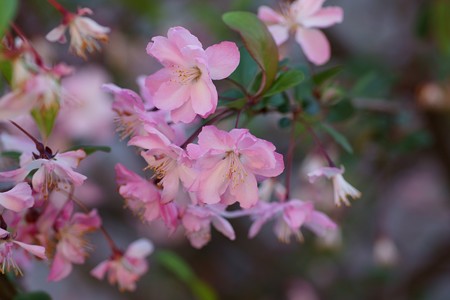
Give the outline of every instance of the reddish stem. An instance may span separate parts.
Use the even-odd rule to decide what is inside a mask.
[[[66,9],[58,2],[55,0],[46,0],[56,9],[65,17],[71,13]]]
[[[284,199],[280,202],[283,202],[290,198],[290,194],[291,179],[292,173],[292,169],[294,153],[296,143],[295,134],[295,127],[297,119],[299,112],[294,110],[293,114],[292,125],[291,129],[289,145],[286,160],[286,176],[285,180],[286,192]]]
[[[36,64],[43,69],[46,69],[43,63],[43,61],[41,57],[37,51],[32,45],[19,27],[13,23],[10,23],[11,26],[20,38],[24,41],[31,51],[34,57]]]
[[[320,151],[327,161],[330,167],[334,167],[335,168],[336,166],[326,151],[325,148],[317,135],[314,131],[310,126],[305,124],[305,126],[312,136],[318,147]]]

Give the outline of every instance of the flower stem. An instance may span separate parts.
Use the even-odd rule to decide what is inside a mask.
[[[309,125],[305,124],[304,124],[306,128],[313,138],[319,149],[322,154],[327,161],[330,167],[336,167],[336,166],[326,151],[321,141],[317,135],[314,131]]]
[[[29,48],[31,51],[34,57],[36,64],[40,67],[44,69],[46,69],[43,63],[43,61],[41,57],[37,51],[32,45],[29,41],[27,37],[23,34],[22,30],[16,25],[14,23],[10,23],[10,25],[17,34]]]
[[[65,15],[70,14],[70,12],[63,7],[60,3],[55,0],[46,0],[56,9],[64,16],[67,16]]]
[[[286,160],[286,173],[285,182],[286,190],[285,197],[280,201],[283,202],[290,198],[290,190],[292,173],[292,169],[294,153],[296,142],[295,128],[297,119],[300,112],[301,111],[294,111],[293,114],[291,130],[289,143],[287,155]]]

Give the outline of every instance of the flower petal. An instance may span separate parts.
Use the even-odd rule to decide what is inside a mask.
[[[15,187],[8,191],[0,194],[0,205],[12,211],[19,212],[34,205],[34,199],[32,196],[32,190],[28,183],[23,182],[16,185]]]
[[[285,21],[285,19],[282,15],[275,11],[271,8],[267,6],[262,6],[258,8],[258,12],[257,14],[259,19],[268,24],[276,24],[281,23]]]
[[[225,41],[218,44],[213,45],[207,48],[206,52],[208,67],[211,79],[216,80],[224,79],[232,74],[239,64],[240,58],[240,53],[238,48],[234,42]]]
[[[295,37],[297,42],[299,43],[303,50],[307,59],[317,65],[321,65],[325,63],[329,60],[330,56],[330,46],[328,41],[324,34],[319,30],[314,29],[310,29],[298,28]]]
[[[216,88],[210,79],[205,78],[198,81],[191,86],[191,94],[190,94],[192,105],[194,112],[205,118],[215,110],[217,106],[218,97]]]
[[[307,27],[316,27],[323,28],[328,27],[337,23],[341,23],[343,20],[343,9],[339,7],[327,7],[321,9],[313,15],[306,18],[302,20],[302,24]]]

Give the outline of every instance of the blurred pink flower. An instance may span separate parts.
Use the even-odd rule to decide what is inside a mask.
[[[283,156],[275,151],[275,147],[272,143],[255,137],[246,129],[234,129],[229,132],[220,130],[213,126],[204,126],[198,137],[198,144],[190,144],[186,147],[190,157],[196,161],[196,167],[200,170],[200,174],[191,189],[195,191],[200,201],[207,204],[213,204],[218,203],[231,204],[238,201],[243,208],[248,208],[256,204],[258,200],[257,176],[259,181],[265,178],[278,176],[284,169]]]
[[[182,223],[186,231],[186,234],[192,246],[198,249],[201,248],[208,243],[211,238],[211,224],[219,231],[231,240],[235,240],[235,234],[233,228],[229,222],[218,213],[225,208],[221,205],[199,206],[189,205],[184,213],[182,217]]]
[[[77,14],[67,12],[65,15],[61,24],[49,32],[46,36],[47,40],[54,42],[66,43],[65,31],[69,28],[71,38],[70,43],[70,51],[79,56],[85,59],[87,58],[85,53],[86,51],[90,53],[100,49],[99,41],[104,42],[108,41],[108,34],[111,30],[107,27],[101,26],[90,18],[83,16],[93,14],[92,10],[88,8],[79,8]]]
[[[56,247],[56,252],[54,256],[50,271],[48,278],[49,281],[58,281],[69,275],[72,269],[72,264],[84,264],[87,254],[87,248],[88,244],[84,237],[85,234],[97,230],[101,225],[101,220],[96,210],[92,210],[89,214],[79,213],[72,214],[73,208],[73,202],[68,202],[61,213],[60,217],[56,221],[54,226],[56,230],[56,236],[58,241]]]
[[[147,77],[146,85],[156,107],[163,110],[170,111],[172,120],[176,122],[191,123],[197,114],[205,118],[214,112],[217,106],[218,96],[216,88],[212,81],[226,78],[235,70],[239,63],[240,55],[238,48],[233,42],[222,42],[209,47],[205,51],[199,40],[183,27],[174,27],[169,29],[167,38],[162,36],[154,37],[147,47],[147,53],[160,61],[164,68]]]
[[[24,210],[33,206],[34,204],[34,199],[32,195],[32,190],[28,183],[23,182],[19,183],[10,190],[5,192],[0,192],[0,206],[15,212],[20,212]]]
[[[28,252],[41,259],[47,259],[45,253],[45,248],[41,246],[28,244],[15,240],[12,236],[6,229],[0,228],[0,273],[5,274],[6,271],[10,271],[11,267],[14,270],[16,274],[22,274],[22,272],[17,264],[14,259],[14,248],[20,247],[24,250]]]
[[[114,253],[110,259],[102,262],[91,271],[91,275],[101,281],[107,273],[109,284],[116,284],[117,282],[120,291],[134,291],[136,287],[136,281],[148,271],[148,264],[145,258],[153,252],[154,246],[149,240],[142,238],[130,244],[128,248],[124,254],[120,253]]]
[[[328,230],[332,230],[336,228],[336,224],[332,221],[324,214],[315,210],[312,202],[307,201],[307,202],[296,199],[292,199],[286,202],[275,202],[267,203],[261,202],[255,207],[253,215],[254,221],[249,231],[249,237],[252,238],[258,234],[264,224],[273,218],[276,218],[276,223],[274,229],[275,233],[280,241],[288,243],[292,234],[300,241],[303,239],[300,228],[304,225],[319,235],[323,235]]]
[[[351,204],[347,198],[349,196],[354,199],[361,198],[361,193],[351,185],[343,178],[344,168],[328,167],[323,167],[318,169],[307,174],[311,183],[314,183],[317,178],[322,176],[332,180],[333,184],[334,194],[334,201],[336,206],[340,206],[342,201],[345,205],[349,206]]]
[[[296,0],[283,9],[282,13],[279,13],[266,6],[261,6],[258,11],[258,17],[267,24],[269,30],[272,34],[277,45],[284,43],[289,38],[289,32],[294,32],[296,41],[300,44],[308,60],[317,65],[321,65],[327,62],[330,57],[330,46],[328,41],[324,34],[319,30],[314,28],[326,28],[343,21],[343,10],[339,7],[329,7],[321,8],[325,0]]]

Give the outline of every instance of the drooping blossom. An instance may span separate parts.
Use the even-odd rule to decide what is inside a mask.
[[[17,117],[21,115],[30,113],[33,110],[38,113],[42,111],[55,110],[59,108],[62,92],[60,79],[65,76],[71,74],[72,69],[64,64],[59,64],[50,69],[44,69],[37,66],[35,71],[27,71],[27,73],[14,80],[11,91],[0,98],[0,120],[6,121]]]
[[[191,123],[197,114],[205,118],[214,112],[217,106],[218,96],[216,88],[212,81],[226,78],[235,70],[239,63],[240,55],[235,43],[226,41],[209,47],[205,50],[199,40],[183,27],[174,27],[169,29],[167,37],[160,36],[154,37],[147,47],[147,53],[160,61],[164,68],[147,77],[146,85],[156,107],[162,110],[170,111],[172,120],[176,122]]]
[[[45,248],[41,246],[24,243],[14,239],[12,235],[6,230],[0,227],[0,272],[4,274],[12,269],[13,269],[16,274],[23,274],[19,266],[16,262],[14,258],[15,253],[18,249],[22,249],[31,254],[41,259],[47,259],[45,252]]]
[[[30,172],[34,170],[38,170],[32,175],[32,186],[35,191],[41,193],[45,196],[48,196],[49,192],[56,188],[67,188],[71,185],[78,186],[82,184],[87,177],[72,170],[76,168],[81,160],[86,157],[86,153],[82,150],[75,150],[56,154],[49,157],[33,159],[32,155],[30,153],[22,154],[20,164],[20,168],[9,171],[0,172],[0,182],[22,182]]]
[[[269,30],[272,34],[277,45],[284,43],[288,39],[290,31],[295,34],[295,38],[302,48],[308,60],[317,65],[321,65],[327,62],[330,57],[330,46],[325,34],[316,28],[326,28],[343,21],[343,10],[339,7],[329,7],[321,8],[325,0],[296,0],[287,6],[283,7],[281,14],[266,6],[261,6],[258,11],[258,17],[267,24]]]
[[[154,171],[154,177],[158,181],[158,185],[162,188],[161,197],[162,203],[167,203],[174,200],[179,192],[184,188],[189,188],[192,184],[196,175],[195,171],[191,167],[192,162],[184,150],[170,141],[166,136],[153,127],[145,126],[147,135],[141,136],[136,136],[131,139],[128,144],[140,147],[147,150],[142,152],[141,154],[148,164],[148,167]]]
[[[0,192],[0,206],[12,211],[16,212],[20,212],[24,210],[33,206],[34,204],[34,199],[32,195],[32,190],[28,183],[23,182],[19,183],[10,190],[5,192]]]
[[[333,184],[334,194],[334,201],[336,206],[340,206],[342,202],[343,203],[348,206],[350,205],[348,198],[348,196],[354,199],[360,198],[361,194],[358,190],[351,185],[343,178],[344,168],[328,167],[323,167],[318,169],[307,174],[311,183],[314,183],[317,178],[322,176],[332,180]]]
[[[303,237],[301,233],[300,228],[304,225],[319,235],[323,235],[327,230],[331,230],[336,228],[335,223],[328,218],[325,214],[315,210],[312,202],[294,199],[284,202],[269,202],[271,203],[259,202],[253,213],[254,222],[249,231],[249,237],[252,238],[257,235],[263,225],[271,219],[274,218],[276,219],[274,230],[276,235],[280,241],[287,243],[289,242],[292,235],[301,241]]]
[[[54,42],[66,43],[65,33],[68,27],[69,29],[71,39],[70,42],[70,51],[78,56],[86,59],[86,51],[90,53],[101,50],[99,42],[107,42],[110,29],[100,25],[92,19],[84,16],[93,14],[92,10],[88,8],[79,8],[77,14],[74,14],[66,11],[63,18],[62,24],[61,24],[49,32],[46,36],[47,40]]]
[[[198,144],[188,144],[187,149],[190,157],[196,161],[196,166],[201,172],[192,188],[196,193],[199,201],[208,204],[222,203],[231,204],[238,201],[243,208],[248,208],[256,204],[258,200],[258,193],[257,180],[278,176],[284,169],[283,156],[275,151],[275,146],[269,142],[255,137],[246,129],[234,129],[229,132],[220,130],[213,126],[204,126],[198,137]]]
[[[182,217],[182,223],[186,231],[186,234],[192,246],[198,249],[201,248],[209,242],[211,238],[211,224],[220,232],[226,236],[231,240],[235,240],[235,234],[232,226],[226,219],[221,216],[219,212],[225,208],[221,205],[211,205],[201,206],[189,205],[184,213]]]
[[[97,230],[101,224],[101,220],[96,210],[92,210],[89,214],[79,213],[72,214],[73,208],[73,202],[68,202],[61,213],[54,226],[56,231],[55,235],[57,240],[56,251],[53,260],[48,278],[49,281],[58,281],[69,275],[72,269],[72,264],[83,264],[88,254],[87,250],[88,244],[84,236],[88,233]]]
[[[145,104],[140,96],[132,90],[127,89],[123,89],[113,84],[105,84],[102,86],[104,91],[111,93],[115,96],[112,108],[117,115],[116,119],[117,129],[121,134],[122,138],[138,135],[145,135],[146,133],[144,125],[155,128],[171,139],[175,139],[176,135],[173,129],[168,124],[166,121],[166,112],[160,111],[149,111],[145,108]]]
[[[136,281],[148,271],[148,264],[146,257],[152,253],[154,248],[153,244],[149,240],[142,238],[130,244],[125,253],[121,253],[117,252],[113,254],[111,258],[102,262],[91,271],[91,275],[97,279],[101,280],[107,275],[109,283],[113,285],[117,283],[120,291],[134,291],[136,287]]]
[[[120,164],[115,165],[116,175],[116,180],[119,187],[119,194],[125,199],[127,207],[142,219],[148,222],[151,222],[159,218],[161,218],[169,229],[173,232],[176,228],[178,224],[178,208],[174,202],[162,203],[161,199],[160,190],[155,184],[143,178],[137,174],[129,170]]]

